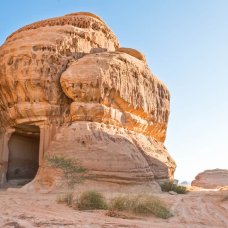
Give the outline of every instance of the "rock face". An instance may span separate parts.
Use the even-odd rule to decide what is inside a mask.
[[[196,176],[194,182],[193,180],[191,185],[194,186],[211,189],[226,186],[228,186],[228,170],[224,169],[215,169],[213,170],[205,170],[204,172],[200,173]]]
[[[39,141],[39,148],[33,149],[38,151],[39,163],[37,174],[32,184],[47,184],[54,185],[58,174],[49,170],[44,159],[46,156],[55,155],[79,159],[84,167],[88,169],[91,175],[96,177],[97,181],[125,184],[145,184],[172,179],[175,169],[175,163],[163,145],[165,139],[169,113],[170,94],[165,85],[153,75],[146,63],[145,56],[136,50],[129,48],[120,48],[118,41],[114,34],[100,18],[90,13],[76,13],[62,17],[45,20],[24,27],[12,34],[0,48],[0,175],[2,184],[9,180],[8,166],[12,154],[15,160],[21,160],[20,153],[15,145],[11,146],[13,137],[27,145],[26,152],[30,148],[35,148],[35,145],[26,144],[26,140]],[[11,175],[20,173],[23,168],[14,168],[10,170]]]

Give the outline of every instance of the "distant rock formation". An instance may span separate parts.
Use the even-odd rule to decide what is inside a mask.
[[[228,186],[228,170],[226,169],[214,169],[212,170],[205,170],[204,172],[200,173],[196,176],[194,182],[193,180],[191,185],[194,186],[210,189],[226,186]]]
[[[153,75],[146,63],[145,57],[140,52],[130,48],[121,48],[115,35],[99,17],[90,13],[75,13],[61,17],[40,21],[24,27],[12,34],[0,48],[0,176],[2,184],[9,179],[9,166],[14,177],[18,176],[26,178],[26,172],[22,165],[32,161],[37,155],[28,157],[15,168],[13,164],[20,160],[20,153],[29,152],[29,147],[25,141],[20,144],[17,138],[12,142],[11,135],[23,135],[23,141],[27,137],[37,138],[39,146],[38,164],[37,166],[38,172],[32,184],[41,185],[54,185],[58,178],[58,173],[52,171],[47,167],[44,157],[51,155],[56,155],[79,159],[82,163],[98,181],[122,184],[146,184],[172,179],[176,165],[164,146],[169,113],[170,95],[165,85]],[[34,161],[33,173],[36,165]],[[35,138],[33,146],[35,148]]]
[[[181,180],[180,185],[186,186],[190,186],[191,184],[191,182],[187,181],[182,181]]]

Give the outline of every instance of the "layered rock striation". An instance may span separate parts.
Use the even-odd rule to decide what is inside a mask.
[[[193,180],[191,185],[194,186],[210,189],[218,188],[221,187],[228,186],[228,170],[224,169],[214,169],[212,170],[206,170],[203,172],[198,174],[195,178],[195,180]]]
[[[152,74],[146,62],[145,56],[138,51],[130,48],[121,48],[115,35],[99,17],[90,13],[74,13],[62,17],[45,20],[24,27],[12,34],[0,48],[0,149],[0,173],[2,182],[7,181],[7,169],[11,152],[7,145],[13,134],[38,135],[40,139],[39,150],[39,168],[35,179],[32,183],[42,183],[54,184],[58,175],[54,172],[49,172],[44,157],[54,155],[80,159],[84,167],[88,169],[91,176],[95,176],[97,181],[124,184],[152,183],[172,179],[175,169],[175,163],[163,145],[166,135],[169,112],[170,94],[165,85]],[[36,125],[40,130],[31,131]]]
[[[1,110],[0,123],[2,127],[7,127],[11,125],[18,124],[18,120],[24,119],[37,120],[56,118],[57,122],[67,114],[70,101],[63,92],[60,83],[60,78],[62,74],[68,67],[71,61],[75,61],[80,58],[89,53],[99,51],[114,51],[119,47],[118,40],[109,28],[98,18],[91,14],[79,14],[68,15],[63,17],[46,20],[29,25],[12,34],[1,47],[0,54],[0,102]],[[60,122],[64,122],[63,118]]]

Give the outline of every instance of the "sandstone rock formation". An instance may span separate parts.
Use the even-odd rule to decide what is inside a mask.
[[[203,172],[198,174],[195,178],[195,180],[193,180],[191,185],[194,186],[210,189],[218,188],[221,187],[228,186],[228,170],[224,169],[214,169],[212,170],[206,170]]]
[[[31,158],[22,158],[19,154],[32,149],[38,141],[38,155],[39,159],[37,167],[38,171],[33,184],[53,185],[58,177],[58,173],[52,171],[47,167],[44,157],[52,155],[57,155],[79,159],[89,171],[91,176],[95,176],[97,181],[125,184],[145,184],[172,179],[175,169],[175,163],[163,145],[165,139],[168,120],[170,95],[165,85],[153,75],[147,65],[144,55],[132,48],[121,48],[117,39],[113,33],[99,17],[90,13],[74,13],[62,17],[45,20],[23,27],[11,35],[0,48],[0,177],[2,183],[10,180],[10,176],[27,178],[25,164],[30,162]],[[34,142],[32,147],[25,143],[32,138]],[[14,165],[18,159],[22,165]],[[12,142],[12,136],[18,138]]]

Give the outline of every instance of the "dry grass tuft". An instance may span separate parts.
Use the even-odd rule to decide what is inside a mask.
[[[76,202],[76,205],[79,210],[86,210],[103,209],[107,209],[108,207],[105,199],[101,193],[94,191],[89,191],[82,193],[82,194],[78,199]]]
[[[135,214],[147,216],[151,215],[155,215],[157,217],[166,219],[172,216],[171,212],[168,210],[161,200],[153,196],[147,195],[140,195],[132,197],[123,196],[114,198],[111,200],[109,209],[113,212],[114,211],[125,211],[132,212]]]

